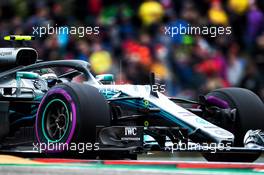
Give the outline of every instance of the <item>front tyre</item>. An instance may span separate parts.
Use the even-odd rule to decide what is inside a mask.
[[[262,101],[257,95],[250,91],[246,89],[240,88],[224,88],[220,89],[217,89],[209,93],[207,96],[213,96],[225,101],[228,103],[231,109],[236,109],[236,118],[234,122],[230,124],[231,123],[221,123],[220,126],[224,128],[233,133],[235,137],[234,146],[243,147],[243,139],[247,131],[253,129],[253,130],[258,129],[264,129],[264,106]],[[249,153],[245,154],[241,153],[227,153],[211,154],[209,153],[204,155],[205,158],[210,161],[231,161],[250,162],[255,161],[260,155],[260,153]]]

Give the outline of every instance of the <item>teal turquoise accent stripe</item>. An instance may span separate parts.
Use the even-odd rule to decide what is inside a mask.
[[[186,123],[180,120],[174,116],[163,110],[160,111],[160,116],[161,116],[167,119],[184,128],[188,129],[189,132],[191,132],[195,130],[196,129]],[[145,107],[144,104],[143,100],[125,100],[123,101],[116,101],[115,103],[123,104],[133,108],[143,108]],[[154,108],[158,106],[153,105],[155,104],[150,103],[149,106],[150,108]]]

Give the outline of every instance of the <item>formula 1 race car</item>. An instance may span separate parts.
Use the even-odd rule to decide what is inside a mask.
[[[151,151],[200,151],[207,160],[222,161],[255,161],[264,150],[264,135],[262,131],[264,127],[264,105],[260,98],[250,90],[239,88],[229,88],[217,89],[204,96],[200,96],[199,100],[195,101],[179,98],[168,97],[161,93],[155,83],[155,75],[150,73],[150,83],[146,85],[115,85],[113,75],[109,74],[98,75],[94,77],[90,71],[88,62],[77,60],[38,61],[38,53],[32,48],[26,47],[0,48],[0,148],[1,152],[24,152],[26,147],[40,154],[61,156],[66,155],[77,155],[76,150],[68,149],[69,144],[90,143],[89,150],[85,155],[93,154],[103,158],[107,155],[111,155],[117,158],[131,158],[135,155]],[[9,36],[4,39],[20,41],[31,40],[31,36]],[[182,103],[193,104],[196,108],[184,108]],[[80,78],[83,83],[76,83]],[[216,149],[212,154],[212,147]],[[42,147],[45,144],[49,146]]]

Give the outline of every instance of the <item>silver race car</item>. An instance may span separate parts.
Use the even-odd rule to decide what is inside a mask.
[[[224,161],[255,161],[264,150],[263,132],[264,126],[264,105],[260,98],[250,90],[239,88],[229,88],[217,89],[203,96],[196,101],[179,98],[168,97],[159,91],[159,88],[155,82],[155,74],[150,74],[149,85],[116,85],[112,74],[94,75],[89,71],[89,62],[75,60],[39,61],[37,51],[28,47],[0,48],[0,140],[0,152],[6,152],[18,154],[22,153],[32,154],[36,156],[76,156],[78,146],[84,142],[87,151],[81,156],[91,156],[102,158],[135,158],[138,154],[153,151],[175,152],[180,151],[201,152],[207,160]],[[4,39],[19,42],[31,40],[32,36],[9,36]],[[181,104],[193,104],[196,108],[186,108]],[[77,83],[76,80],[82,80],[82,83]]]

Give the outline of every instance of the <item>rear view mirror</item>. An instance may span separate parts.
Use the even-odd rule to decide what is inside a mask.
[[[101,74],[96,76],[96,80],[99,81],[104,84],[112,84],[114,81],[114,75],[112,74]]]

